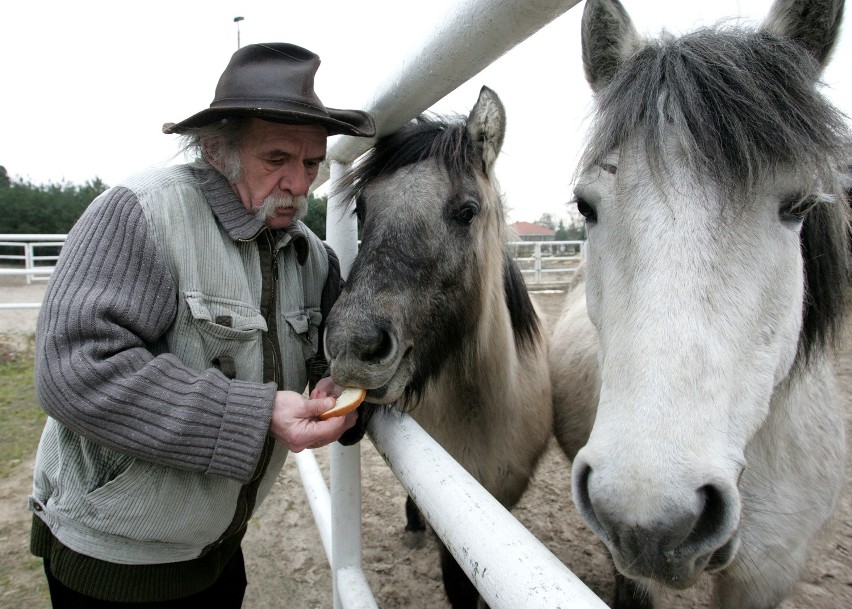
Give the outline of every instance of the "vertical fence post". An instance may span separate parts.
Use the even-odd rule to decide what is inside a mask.
[[[541,242],[536,241],[534,248],[534,255],[535,283],[541,283],[542,277],[542,255]]]
[[[33,252],[34,244],[32,243],[24,243],[25,268],[27,271],[34,269],[34,250]],[[26,276],[26,280],[27,286],[31,284],[33,279],[32,275],[28,273]]]
[[[361,523],[361,465],[359,445],[345,447],[336,442],[329,445],[330,465],[331,511],[331,564],[333,575],[334,609],[347,609],[351,607],[376,608],[374,599],[361,569],[362,540]],[[333,194],[329,197],[326,215],[326,241],[339,257],[342,276],[346,278],[357,253],[357,218],[351,213],[352,201],[345,201]],[[344,164],[331,161],[330,176],[333,185],[347,168]],[[341,593],[343,588],[346,592],[345,597]],[[341,579],[347,580],[343,586]]]

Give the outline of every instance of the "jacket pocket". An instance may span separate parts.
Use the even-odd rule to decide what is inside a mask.
[[[224,372],[230,377],[252,381],[261,381],[262,367],[262,335],[268,328],[265,320],[258,309],[252,305],[236,300],[207,295],[200,292],[186,292],[184,296],[186,305],[185,312],[178,320],[171,351],[188,365],[200,371],[213,367],[221,367],[221,361],[234,362],[234,369]]]
[[[319,308],[308,308],[307,310],[291,313],[287,313],[284,315],[290,334],[295,337],[297,341],[302,347],[302,353],[304,360],[308,360],[317,353],[319,344],[319,327],[322,321],[322,315]]]
[[[93,528],[107,534],[136,540],[186,544],[203,546],[215,541],[227,527],[232,519],[240,486],[237,482],[223,477],[206,475],[162,466],[136,458],[128,468],[116,477],[86,495],[87,508],[82,518]]]

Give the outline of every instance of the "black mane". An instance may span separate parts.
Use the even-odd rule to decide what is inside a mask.
[[[360,198],[361,193],[366,186],[379,177],[391,174],[404,167],[433,158],[443,163],[453,183],[457,183],[465,175],[469,175],[478,169],[480,160],[474,144],[467,135],[465,116],[457,115],[442,117],[424,114],[412,120],[395,132],[382,137],[360,162],[342,177],[335,191],[347,201]]]

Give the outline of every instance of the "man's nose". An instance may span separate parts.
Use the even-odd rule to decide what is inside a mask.
[[[296,169],[285,174],[279,182],[279,188],[283,191],[289,192],[292,196],[303,196],[307,195],[311,182],[306,170],[302,169]]]

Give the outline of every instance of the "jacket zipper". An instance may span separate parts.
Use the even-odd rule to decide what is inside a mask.
[[[262,340],[267,343],[272,362],[273,379],[264,379],[264,382],[274,381],[279,389],[282,384],[279,349],[276,344],[278,334],[275,313],[278,280],[277,276],[278,264],[273,232],[265,227],[255,238],[248,240],[240,240],[247,242],[254,241],[258,242],[260,238],[266,239],[266,244],[271,255],[271,264],[270,297],[265,315],[267,325],[274,328],[275,332],[264,332]],[[268,434],[264,442],[257,467],[252,477],[244,487],[238,498],[239,504],[235,511],[234,517],[224,533],[215,544],[216,545],[227,537],[236,533],[246,525],[250,517],[249,500],[249,493],[253,493],[255,500],[259,481],[266,472],[275,440]],[[261,306],[266,286],[262,282],[261,289]],[[261,265],[265,262],[261,259]]]

